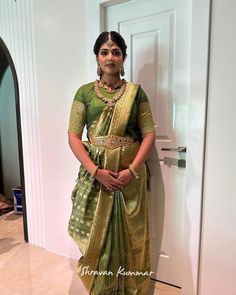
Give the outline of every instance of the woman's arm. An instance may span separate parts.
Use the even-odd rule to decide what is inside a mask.
[[[145,135],[144,136],[138,151],[135,157],[135,158],[131,164],[135,170],[136,171],[138,171],[141,166],[147,159],[154,143],[155,141],[155,134],[153,131],[152,133],[148,133]]]
[[[68,139],[69,145],[72,151],[81,164],[84,166],[87,171],[91,174],[92,174],[94,170],[95,172],[96,166],[91,159],[88,154],[81,140],[81,138],[79,135],[72,133],[69,132],[68,135]]]
[[[137,171],[138,171],[141,166],[147,159],[153,145],[155,141],[155,133],[153,132],[149,133],[147,133],[143,138],[140,146],[135,158],[131,164],[136,172]],[[126,187],[133,177],[134,176],[130,173],[129,169],[126,169],[119,172],[119,176],[118,179],[124,183],[124,187],[125,185]]]
[[[96,166],[89,156],[81,140],[80,136],[74,133],[69,132],[68,135],[68,139],[70,147],[76,157],[89,173],[92,174],[96,170]],[[109,189],[119,189],[123,186],[123,182],[117,179],[118,175],[117,173],[109,170],[102,169],[98,169],[95,178]]]

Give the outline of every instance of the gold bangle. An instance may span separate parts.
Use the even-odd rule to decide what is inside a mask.
[[[96,166],[94,170],[91,174],[92,178],[93,176],[94,178],[98,170],[98,166]]]
[[[132,174],[134,178],[138,179],[139,177],[138,173],[135,171],[134,167],[130,164],[129,163],[129,168],[128,168],[131,173]]]

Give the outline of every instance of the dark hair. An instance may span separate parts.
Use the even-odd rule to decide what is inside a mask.
[[[112,41],[118,45],[118,46],[121,50],[123,55],[124,60],[127,54],[126,51],[127,47],[123,38],[118,32],[114,31],[109,31],[111,32],[103,31],[98,37],[94,45],[93,51],[96,56],[98,56],[99,51],[101,47],[104,43],[108,41],[109,37],[108,39],[109,33],[110,33]]]

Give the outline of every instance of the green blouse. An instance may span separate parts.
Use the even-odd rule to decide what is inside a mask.
[[[94,88],[94,82],[91,82],[80,87],[76,93],[73,102],[71,110],[69,126],[68,132],[74,133],[81,136],[84,128],[86,124],[88,131],[95,119],[97,119],[103,111],[106,106],[106,103],[96,96]],[[140,86],[133,104],[131,113],[124,136],[131,137],[137,140],[141,141],[142,137],[146,134],[151,132],[155,132],[153,118],[151,112],[150,105],[147,97],[144,91]],[[116,93],[109,94],[104,88],[99,88],[100,92],[108,98],[112,98]]]

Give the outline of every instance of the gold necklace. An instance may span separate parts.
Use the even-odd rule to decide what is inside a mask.
[[[123,94],[124,94],[126,87],[127,84],[125,80],[123,79],[125,81],[121,82],[124,84],[120,87],[120,90],[115,94],[113,98],[108,98],[100,92],[99,87],[99,80],[96,80],[94,84],[95,92],[97,97],[101,99],[110,107],[114,106],[116,102],[120,99]]]
[[[104,80],[102,79],[100,79],[99,82],[99,87],[102,87],[106,89],[108,93],[115,93],[118,88],[122,87],[122,85],[126,82],[125,79],[119,80],[113,85],[115,86],[108,86]]]

